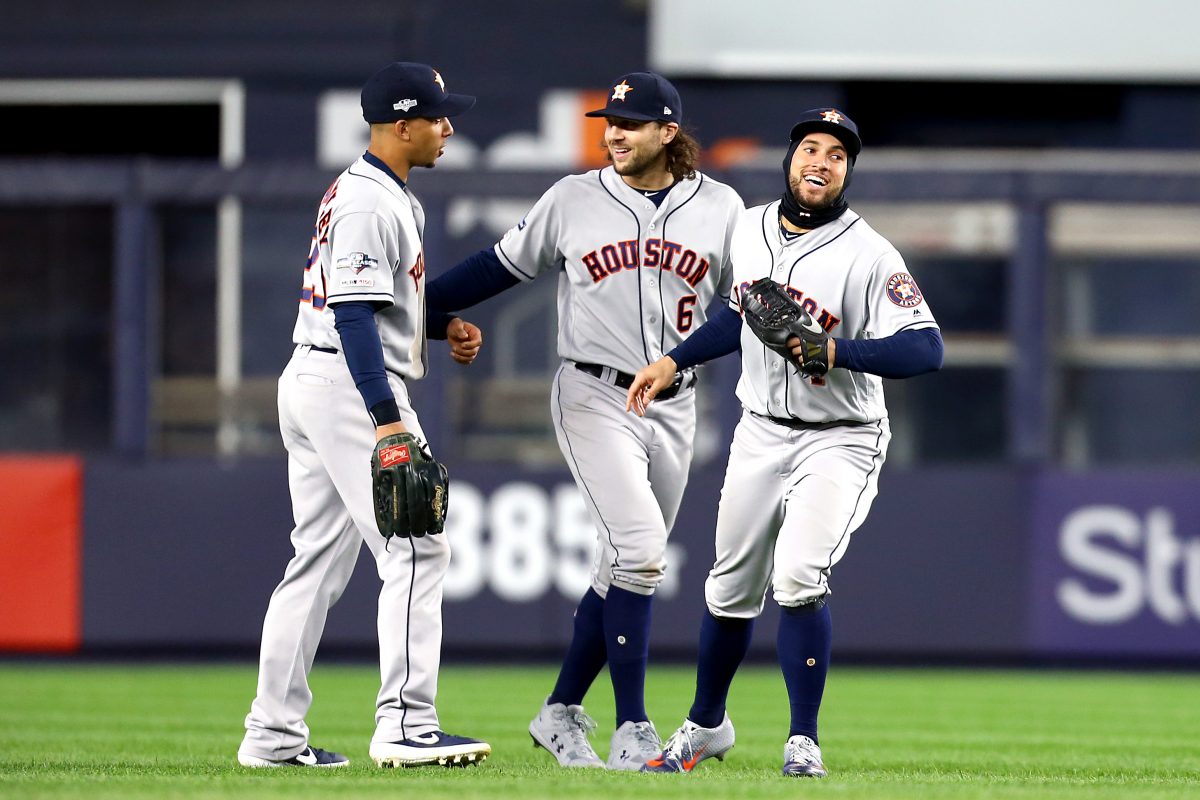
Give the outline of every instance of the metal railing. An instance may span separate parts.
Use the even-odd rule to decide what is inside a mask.
[[[1007,369],[1008,457],[1021,462],[1044,463],[1052,456],[1053,382],[1056,369],[1107,366],[1113,358],[1144,367],[1200,369],[1200,337],[1055,337],[1049,322],[1050,264],[1056,246],[1067,252],[1166,251],[1200,259],[1200,215],[1200,155],[1041,153],[1015,152],[929,154],[897,151],[875,153],[858,166],[852,190],[854,205],[873,208],[868,220],[886,235],[891,224],[902,253],[931,236],[935,249],[962,247],[1006,259],[1005,330],[1000,334],[946,335],[947,366],[1000,367]],[[203,204],[218,209],[217,284],[220,311],[215,346],[220,452],[235,454],[240,446],[231,419],[243,389],[240,368],[240,207],[244,203],[312,205],[336,173],[297,163],[250,163],[228,169],[212,163],[149,160],[99,161],[0,160],[0,206],[105,204],[114,208],[113,365],[113,447],[132,455],[149,453],[157,358],[156,334],[158,265],[154,263],[155,212],[165,204]],[[417,189],[427,212],[425,251],[429,259],[442,264],[454,248],[446,216],[455,199],[537,198],[562,172],[447,170],[421,181]],[[713,175],[736,188],[749,205],[776,197],[782,182],[777,167],[744,169]],[[1177,222],[1132,245],[1104,223],[1106,213],[1119,208],[1116,220],[1126,219],[1130,207],[1152,221],[1155,209],[1170,209]],[[1003,233],[956,234],[937,222],[949,209],[975,207],[980,218]],[[446,424],[444,403],[422,415],[428,428]],[[435,370],[432,391],[444,391],[444,381]],[[921,234],[905,242],[905,230]]]

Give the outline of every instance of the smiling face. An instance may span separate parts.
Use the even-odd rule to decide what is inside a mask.
[[[628,183],[636,188],[653,188],[649,185],[642,187],[643,182],[647,184],[661,182],[661,177],[666,174],[666,146],[675,136],[679,126],[672,123],[663,124],[658,122],[629,120],[615,117],[606,117],[607,124],[603,142],[613,163],[615,171]]]
[[[836,137],[823,132],[811,132],[806,134],[794,153],[789,170],[788,183],[794,197],[801,206],[812,211],[823,210],[833,205],[843,192],[848,165],[848,155],[846,149]]]

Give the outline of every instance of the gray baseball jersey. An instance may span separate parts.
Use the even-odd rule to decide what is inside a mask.
[[[396,539],[388,549],[378,530],[373,509],[370,463],[376,430],[345,362],[330,303],[360,299],[387,305],[376,314],[390,384],[407,430],[423,435],[401,376],[418,378],[425,374],[423,215],[418,201],[388,173],[360,158],[333,183],[320,204],[305,275],[295,333],[296,349],[279,382],[280,430],[288,453],[289,481],[295,525],[290,538],[296,552],[270,600],[263,627],[257,695],[246,718],[240,754],[276,762],[299,754],[309,742],[305,717],[312,699],[307,679],[328,612],[346,586],[365,540],[382,581],[378,610],[381,686],[377,701],[375,742],[394,742],[440,729],[434,704],[440,660],[442,581],[451,557],[448,536]]]
[[[412,379],[424,377],[427,367],[427,343],[425,335],[424,264],[422,240],[425,219],[422,207],[410,190],[362,157],[336,179],[322,199],[312,237],[293,342],[331,349],[342,349],[329,305],[347,301],[367,301],[388,306],[374,315],[388,370]]]
[[[891,435],[880,377],[836,368],[822,378],[806,379],[743,325],[741,330],[742,372],[736,392],[745,409],[732,443],[716,526],[716,559],[705,586],[706,601],[713,615],[750,618],[761,612],[767,590],[772,588],[776,603],[797,606],[827,595],[830,571],[845,553],[851,534],[862,524],[874,499]],[[778,202],[748,209],[739,221],[732,245],[735,285],[730,305],[737,309],[740,290],[765,275],[783,285],[835,339],[883,338],[905,330],[936,326],[936,321],[898,251],[853,211],[802,236],[789,236],[780,229]]]
[[[734,235],[732,256],[736,286],[729,305],[740,312],[738,298],[742,288],[767,275],[783,286],[834,338],[882,338],[909,329],[936,327],[936,321],[898,251],[851,209],[836,220],[801,236],[789,237],[779,229],[779,202],[747,209]],[[869,374],[836,369],[818,380],[803,380],[780,356],[766,348],[746,325],[741,331],[742,373],[736,392],[744,407],[760,415],[793,418],[813,423],[840,421],[869,422],[886,417],[881,377]]]
[[[508,231],[494,248],[502,263],[520,280],[531,280],[543,272],[558,271],[559,355],[569,360],[602,364],[630,373],[661,357],[706,320],[705,309],[714,296],[729,296],[731,274],[728,265],[728,248],[736,217],[745,208],[734,190],[703,175],[677,183],[658,207],[621,179],[611,167],[563,178],[547,191],[518,225]]]
[[[732,281],[728,247],[743,204],[734,190],[701,174],[675,184],[657,208],[642,192],[627,185],[611,167],[562,179],[547,191],[519,224],[507,232],[494,249],[501,262],[513,275],[526,282],[545,272],[558,272],[559,355],[566,361],[555,377],[551,410],[560,447],[586,501],[600,541],[591,584],[602,598],[612,583],[641,594],[651,594],[662,578],[667,537],[686,485],[695,424],[694,397],[690,377],[673,398],[656,403],[643,421],[625,412],[625,391],[620,385],[645,364],[656,360],[704,322],[707,307],[716,296],[727,297]],[[576,369],[578,363],[598,374]]]

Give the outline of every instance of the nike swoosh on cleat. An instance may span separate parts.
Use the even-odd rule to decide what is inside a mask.
[[[410,740],[417,743],[431,745],[438,744],[441,738],[435,733],[431,732],[418,736],[413,736]]]
[[[706,748],[703,747],[695,753],[692,759],[684,759],[682,763],[685,771],[691,771],[700,760]]]
[[[317,758],[314,751],[307,747],[306,750],[296,755],[295,760],[300,763],[306,765],[313,765],[317,764]]]

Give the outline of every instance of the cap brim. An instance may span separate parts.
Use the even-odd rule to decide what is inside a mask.
[[[654,116],[636,112],[632,112],[618,111],[606,109],[601,109],[585,113],[585,117],[610,117],[640,121],[656,121],[673,122],[676,120],[667,120],[660,116]]]
[[[459,94],[447,94],[441,103],[430,108],[421,110],[421,116],[442,117],[451,117],[462,113],[470,109],[476,102],[476,97]]]
[[[856,157],[861,151],[862,145],[858,137],[851,131],[847,127],[828,122],[814,120],[797,123],[791,131],[790,141],[794,142],[804,133],[814,131],[827,133],[838,139],[846,148],[850,156]]]

